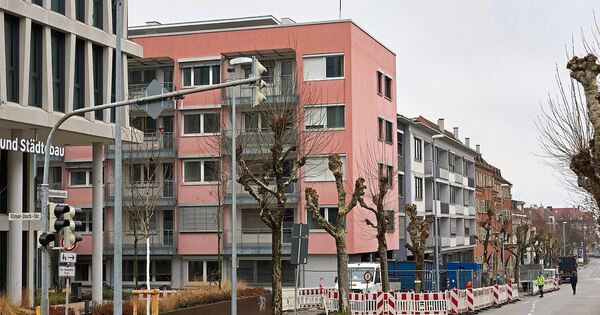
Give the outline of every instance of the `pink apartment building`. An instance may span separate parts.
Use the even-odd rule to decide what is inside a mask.
[[[291,224],[296,223],[310,224],[309,257],[301,272],[302,285],[315,286],[323,276],[327,285],[334,282],[336,264],[334,240],[304,210],[304,189],[310,185],[318,190],[323,214],[329,220],[335,220],[337,198],[333,177],[327,168],[327,154],[338,153],[343,158],[347,187],[353,187],[354,179],[365,174],[365,152],[369,149],[379,165],[372,166],[392,173],[397,164],[395,123],[396,119],[395,54],[351,20],[297,23],[289,19],[278,20],[270,16],[171,24],[149,23],[143,26],[129,28],[129,39],[143,47],[144,58],[129,58],[129,97],[135,96],[153,79],[160,81],[166,89],[184,89],[191,86],[215,84],[232,78],[227,70],[230,59],[241,56],[255,56],[268,68],[266,96],[275,103],[282,92],[274,87],[276,82],[290,80],[300,85],[309,83],[322,91],[315,104],[298,104],[319,118],[304,118],[305,129],[320,129],[328,142],[306,162],[312,168],[290,191],[284,220],[283,269],[284,286],[293,283],[293,266],[289,264]],[[191,95],[177,102],[174,108],[164,111],[156,121],[130,108],[131,125],[144,132],[147,149],[126,149],[124,169],[129,170],[125,186],[132,182],[150,183],[159,191],[155,214],[152,220],[151,251],[152,256],[151,277],[154,284],[182,287],[216,279],[217,253],[217,237],[216,216],[218,203],[215,194],[220,172],[229,168],[230,156],[209,144],[230,128],[231,96],[237,95],[237,126],[241,134],[269,132],[268,124],[261,118],[260,107],[250,107],[247,91],[243,88],[230,91],[217,91]],[[270,285],[271,265],[270,231],[258,216],[256,202],[238,186],[233,189],[237,195],[237,237],[240,279],[255,285]],[[90,169],[85,166],[91,159],[91,148],[71,147],[66,151],[62,176],[69,178],[67,203],[91,209]],[[369,216],[365,209],[357,208],[347,217],[349,261],[373,261],[377,259],[375,231],[363,222]],[[111,283],[112,258],[112,166],[115,151],[108,145],[105,150],[104,279]],[[224,182],[226,188],[222,247],[224,252],[223,277],[230,275],[231,236],[230,213],[231,182]],[[91,234],[84,233],[84,239],[78,250],[78,281],[91,282]],[[123,276],[126,285],[133,285],[133,248],[129,222],[126,216],[123,221],[125,233]],[[388,233],[389,259],[399,258],[399,240],[403,235],[397,214],[393,226]],[[139,161],[154,155],[157,178],[149,179],[144,175],[148,166]],[[398,211],[397,186],[394,181],[390,194],[389,211]],[[92,230],[91,211],[86,210],[85,231]],[[233,73],[237,77],[248,73],[238,66]],[[144,254],[144,246],[140,244],[139,254]]]

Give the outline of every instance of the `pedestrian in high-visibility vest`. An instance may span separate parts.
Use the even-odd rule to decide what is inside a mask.
[[[543,289],[545,281],[545,279],[542,273],[540,272],[537,278],[536,283],[539,288],[540,294],[540,298],[543,298]]]

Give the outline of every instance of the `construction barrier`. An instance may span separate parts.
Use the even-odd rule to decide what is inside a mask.
[[[475,310],[485,309],[494,305],[493,300],[492,291],[492,287],[485,287],[481,288],[473,289],[474,302],[474,306]]]
[[[544,293],[554,291],[560,289],[560,284],[557,284],[556,279],[556,278],[552,279],[546,279],[543,288]],[[537,285],[536,281],[531,281],[532,286],[532,290],[531,295],[535,295],[539,294],[539,288]]]

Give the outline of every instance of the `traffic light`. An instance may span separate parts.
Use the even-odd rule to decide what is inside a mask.
[[[54,247],[53,243],[58,239],[58,235],[62,227],[59,227],[58,232],[55,227],[55,223],[57,219],[55,212],[57,205],[56,203],[48,203],[49,226],[49,231],[46,233],[42,233],[39,237],[39,242],[42,246],[46,247],[47,246]]]
[[[262,91],[263,88],[266,87],[266,83],[261,79],[262,75],[268,71],[254,56],[252,59],[252,75],[258,79],[254,84],[252,91],[252,106],[256,106],[260,104],[266,100],[266,98]]]
[[[65,223],[63,224],[64,228],[63,239],[64,237],[63,248],[67,249],[71,249],[75,246],[77,242],[81,242],[82,238],[76,231],[82,227],[82,222],[76,220],[76,216],[83,213],[81,209],[76,207],[65,205],[68,210],[64,212],[64,219]]]

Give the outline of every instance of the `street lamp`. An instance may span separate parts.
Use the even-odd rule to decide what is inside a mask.
[[[505,252],[505,246],[506,230],[505,230],[502,236],[501,245],[501,263],[505,278],[507,275],[505,260],[505,256],[504,258]],[[510,187],[508,184],[505,183],[500,185],[501,187],[501,192],[500,190],[501,196],[501,212],[503,216],[504,219],[508,219],[506,217],[504,206],[504,197],[505,197],[503,188]],[[504,224],[504,222],[501,223]]]
[[[435,139],[445,138],[443,134],[436,134],[432,136],[432,154],[432,185],[433,201],[434,223],[434,244],[435,266],[436,280],[435,285],[435,289],[439,291],[440,283],[440,247],[439,232],[437,211],[436,188],[436,165],[437,167],[435,152]]]
[[[563,242],[563,256],[566,256],[566,240],[565,227],[566,221],[564,221],[562,222]]]
[[[232,200],[231,213],[232,235],[231,240],[232,246],[231,269],[231,315],[237,315],[237,253],[236,236],[237,212],[235,184],[235,175],[237,174],[236,129],[236,95],[232,90],[232,107],[231,111],[232,127],[231,158],[231,188]],[[255,87],[253,89],[252,106],[257,105],[266,99],[260,92],[260,88],[264,87],[264,83],[259,77],[267,70],[253,57],[238,57],[230,60],[230,67],[226,70],[230,73],[235,73],[235,65],[252,65],[252,69],[251,78],[259,78],[255,83]]]

